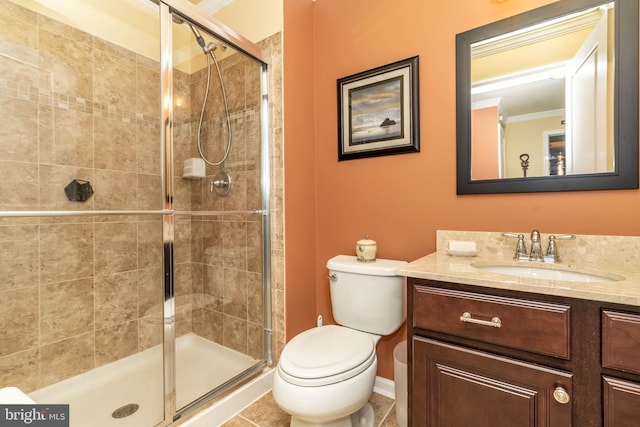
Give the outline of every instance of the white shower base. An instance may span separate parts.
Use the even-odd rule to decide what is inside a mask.
[[[157,346],[33,392],[28,394],[36,403],[49,404],[70,404],[70,427],[151,427],[163,421],[164,392],[163,387],[163,355],[162,346]],[[239,374],[257,363],[254,359],[193,334],[178,337],[176,341],[176,372],[177,407],[181,408],[217,386]],[[113,411],[125,405],[133,403],[139,405],[139,409],[132,415],[117,419],[112,417]]]

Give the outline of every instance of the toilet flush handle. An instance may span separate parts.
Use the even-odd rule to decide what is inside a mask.
[[[337,281],[338,279],[337,275],[334,273],[331,274],[327,276],[331,281]]]

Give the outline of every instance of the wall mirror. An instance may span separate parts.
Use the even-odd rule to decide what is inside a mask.
[[[457,194],[591,190],[638,188],[638,0],[562,0],[546,6],[462,33],[456,36],[457,62]]]

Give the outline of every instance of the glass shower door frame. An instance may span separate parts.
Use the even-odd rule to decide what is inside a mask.
[[[185,0],[160,0],[160,13],[161,66],[160,75],[161,101],[162,108],[161,117],[161,158],[163,226],[163,307],[164,389],[165,425],[169,424],[223,392],[256,375],[272,363],[271,274],[270,215],[270,189],[271,185],[269,149],[268,66],[259,47],[220,23],[207,16],[197,7]],[[174,200],[173,133],[174,120],[173,111],[173,83],[172,14],[177,14],[183,19],[194,23],[205,29],[235,49],[259,62],[261,66],[260,81],[261,99],[260,97],[261,210],[246,213],[262,215],[262,244],[263,342],[263,359],[256,365],[209,392],[182,408],[176,408],[176,317],[174,270],[175,218]]]

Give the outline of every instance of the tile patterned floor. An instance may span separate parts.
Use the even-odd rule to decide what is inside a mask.
[[[268,393],[253,404],[241,412],[222,426],[225,427],[284,427],[289,426],[290,420],[290,416],[279,408],[270,393]],[[374,410],[375,422],[375,427],[398,427],[395,412],[395,401],[391,399],[378,394],[374,393],[369,401]]]

